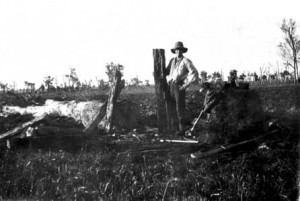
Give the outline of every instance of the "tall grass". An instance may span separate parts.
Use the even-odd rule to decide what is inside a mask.
[[[298,165],[297,134],[286,134],[279,136],[277,141],[269,142],[265,148],[258,149],[251,153],[221,155],[204,159],[193,159],[188,156],[174,152],[164,153],[156,152],[150,153],[127,152],[117,153],[117,145],[108,149],[94,142],[89,149],[83,149],[77,152],[38,150],[31,149],[14,151],[9,150],[3,153],[0,162],[0,194],[2,199],[26,199],[31,198],[41,200],[295,200],[297,196],[297,177]],[[128,144],[128,150],[133,144]],[[137,147],[143,144],[136,144]]]
[[[264,147],[247,153],[230,153],[202,159],[193,159],[187,154],[182,154],[172,151],[167,153],[157,152],[148,153],[130,152],[119,152],[121,144],[116,143],[109,147],[104,147],[102,138],[92,139],[86,148],[73,152],[41,149],[0,150],[0,199],[66,200],[181,200],[296,200],[298,195],[297,182],[298,169],[299,165],[298,144],[299,127],[295,128],[296,122],[290,128],[283,130],[282,134],[267,142]],[[125,91],[121,96],[131,97],[150,105],[155,103],[152,99],[154,92],[150,90],[146,100],[141,100],[144,95],[132,93]],[[97,92],[88,92],[84,95],[60,94],[66,96],[63,100],[78,98],[80,101],[88,98],[103,98]],[[270,94],[263,97],[263,102],[272,98],[274,92],[266,92]],[[128,143],[126,149],[130,149],[134,144]],[[143,146],[143,142],[138,142],[135,146]],[[273,103],[277,102],[273,97]],[[146,91],[141,88],[139,90]]]

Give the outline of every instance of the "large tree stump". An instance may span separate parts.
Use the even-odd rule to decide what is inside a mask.
[[[112,124],[114,117],[115,106],[117,99],[125,85],[125,81],[123,80],[121,80],[122,75],[120,71],[118,70],[116,70],[110,82],[110,90],[107,105],[106,109],[105,122],[105,129],[107,132],[111,132],[113,127],[113,124]]]
[[[118,69],[115,69],[113,73],[112,77],[110,77],[110,89],[108,97],[101,109],[95,116],[95,117],[89,124],[84,131],[86,133],[91,133],[98,128],[97,127],[97,126],[104,129],[105,131],[109,133],[112,131],[113,127],[113,123],[115,108],[116,101],[125,85],[125,81],[121,80],[122,74]]]
[[[175,132],[178,128],[177,122],[179,121],[177,119],[175,103],[171,100],[169,88],[166,78],[165,52],[164,49],[154,49],[153,51],[154,63],[154,74],[155,88],[158,108],[157,109],[157,117],[158,129],[160,133],[170,133]]]

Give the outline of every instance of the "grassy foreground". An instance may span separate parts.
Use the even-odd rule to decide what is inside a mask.
[[[21,200],[297,200],[298,195],[299,150],[298,145],[299,125],[298,116],[281,117],[286,126],[278,136],[261,147],[249,152],[225,154],[201,159],[192,159],[189,154],[181,154],[174,152],[141,153],[119,152],[118,145],[107,146],[93,138],[89,146],[73,152],[60,150],[32,149],[0,150],[0,199]],[[142,146],[143,142],[136,142],[135,146]]]
[[[246,153],[238,155],[224,155],[203,159],[193,159],[188,156],[175,153],[145,154],[136,154],[129,153],[119,154],[112,150],[108,151],[103,147],[93,151],[82,150],[77,152],[30,150],[8,151],[2,156],[0,164],[0,194],[2,199],[10,198],[48,200],[296,200],[297,194],[298,151],[295,145],[295,136],[289,136],[290,139],[283,139],[278,143],[271,143],[266,147],[258,149],[251,153]]]

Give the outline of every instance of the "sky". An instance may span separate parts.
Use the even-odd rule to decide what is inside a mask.
[[[11,84],[15,83],[19,89],[24,87],[24,81],[32,82],[39,86],[46,76],[56,77],[58,84],[67,80],[63,76],[69,73],[71,68],[75,68],[80,81],[101,79],[108,80],[105,71],[105,65],[112,62],[124,66],[124,79],[129,80],[137,76],[141,81],[148,80],[153,84],[153,49],[165,49],[165,55],[167,63],[174,55],[170,52],[176,41],[182,41],[189,51],[184,55],[191,60],[200,73],[203,69],[209,73],[221,70],[226,76],[230,70],[235,69],[240,73],[245,72],[259,72],[259,66],[269,66],[283,68],[281,59],[277,45],[283,41],[283,34],[280,29],[283,18],[294,19],[300,26],[300,1],[294,0],[267,1],[259,0],[183,0],[81,0],[0,0],[0,82]]]

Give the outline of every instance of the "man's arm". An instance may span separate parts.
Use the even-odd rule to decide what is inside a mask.
[[[193,64],[188,58],[185,63],[186,69],[187,67],[188,74],[187,74],[183,84],[180,89],[182,90],[187,88],[190,84],[197,81],[198,79],[198,72],[194,65]]]

